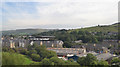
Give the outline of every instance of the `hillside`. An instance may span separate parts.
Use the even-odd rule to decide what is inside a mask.
[[[95,32],[106,32],[104,33],[111,32],[118,32],[118,27],[119,23],[114,23],[116,24],[109,25],[99,26],[89,27],[85,28],[77,29],[68,30],[68,32],[71,32],[76,31],[77,32],[82,31]],[[4,35],[8,35],[12,34],[17,35],[29,35],[36,34],[44,32],[48,32],[49,33],[48,31],[52,31],[52,29],[18,29],[16,30],[2,31],[3,36]]]
[[[43,32],[47,32],[53,29],[17,29],[19,30],[15,30],[3,31],[2,32],[3,35],[8,35],[12,34],[17,35],[27,35],[25,34],[30,35]]]
[[[66,29],[52,31],[40,33],[38,34],[34,34],[34,36],[39,36],[37,35],[46,36],[56,36],[56,39],[61,40],[65,43],[62,45],[66,47],[70,47],[75,44],[72,44],[73,41],[82,40],[83,43],[99,43],[103,41],[104,40],[109,39],[107,40],[111,39],[116,40],[118,39],[118,29],[119,23],[116,23],[111,25],[107,25],[99,26],[101,25],[98,26],[90,27],[78,29],[74,29],[64,30]]]
[[[99,26],[101,25],[98,26],[90,27],[78,29],[70,30],[70,32],[75,31],[80,31],[80,30],[92,32],[106,32],[104,33],[111,32],[118,32],[118,27],[120,23],[114,23],[116,24],[108,25],[103,25]]]
[[[11,53],[13,52],[9,53],[11,52],[2,52],[2,65],[28,65],[32,63],[33,62],[35,62],[31,60],[24,55],[16,53]],[[19,62],[18,63],[18,61],[19,61]]]

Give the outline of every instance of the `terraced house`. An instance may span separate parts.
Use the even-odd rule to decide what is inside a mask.
[[[34,44],[46,46],[48,48],[52,48],[50,47],[55,48],[62,48],[63,46],[63,41],[59,40],[55,40],[55,38],[54,40],[55,36],[41,36],[33,37],[35,36],[31,36],[27,39],[22,38],[18,38],[8,37],[10,38],[6,37],[3,37],[2,40],[2,46],[6,46],[12,48],[22,48],[20,47],[24,48],[28,46],[29,45],[33,45]]]
[[[59,40],[55,40],[55,36],[38,36],[36,37],[29,37],[30,41],[30,43],[31,45],[36,44],[46,46],[48,48],[52,48],[50,47],[55,48],[62,48],[63,46],[63,41]]]

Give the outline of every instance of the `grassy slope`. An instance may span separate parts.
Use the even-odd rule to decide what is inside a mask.
[[[14,35],[18,34],[20,35],[29,34],[33,34],[37,33],[46,32],[50,30],[51,29],[20,29],[16,30],[12,30],[6,31],[1,32],[5,35],[12,34],[16,34]]]
[[[33,62],[35,62],[31,60],[24,55],[19,54],[15,53],[3,52],[2,55],[2,64],[5,65],[28,65],[32,63]],[[19,61],[19,62],[18,63],[18,61]]]
[[[77,31],[82,30],[92,32],[118,32],[118,23],[115,23],[117,24],[103,26],[97,26],[85,28],[78,29],[70,30],[70,32],[73,31]]]

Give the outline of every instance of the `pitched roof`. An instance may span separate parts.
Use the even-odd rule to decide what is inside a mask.
[[[98,60],[106,60],[112,57],[113,57],[113,55],[109,53],[102,53],[104,54],[100,54],[96,56]]]

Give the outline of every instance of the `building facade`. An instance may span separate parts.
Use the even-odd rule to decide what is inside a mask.
[[[46,46],[48,48],[62,48],[63,46],[63,41],[59,40],[55,40],[55,38],[54,40],[55,36],[39,36],[35,37],[31,37],[29,38],[30,42],[31,45],[36,44]]]
[[[63,41],[59,40],[55,40],[55,38],[54,40],[55,36],[41,36],[33,37],[34,36],[27,38],[29,39],[19,38],[15,38],[11,37],[13,38],[9,37],[6,37],[2,38],[2,46],[4,46],[12,48],[24,48],[28,46],[29,45],[33,45],[34,44],[46,46],[48,48],[62,48],[63,46]]]
[[[86,49],[84,48],[47,48],[48,50],[53,51],[57,53],[58,57],[62,57],[60,56],[64,57],[67,57],[77,55],[84,53],[86,53]]]

